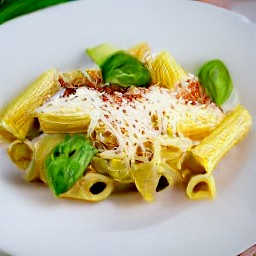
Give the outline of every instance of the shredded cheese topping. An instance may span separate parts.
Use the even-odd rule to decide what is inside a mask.
[[[173,90],[153,85],[147,88],[131,87],[124,92],[116,91],[100,91],[94,88],[84,87],[77,88],[74,94],[64,97],[64,90],[60,91],[41,107],[36,112],[69,114],[73,113],[90,116],[91,121],[86,134],[91,138],[93,143],[101,150],[103,158],[113,158],[113,153],[116,157],[121,156],[125,156],[130,160],[137,159],[141,161],[147,161],[154,152],[154,146],[158,138],[162,136],[168,135],[174,138],[181,138],[186,139],[180,130],[178,124],[182,123],[189,118],[194,118],[193,123],[201,123],[197,118],[202,116],[213,118],[213,123],[222,119],[223,115],[222,111],[212,102],[200,102],[190,101],[180,93],[179,88],[184,88],[188,86],[188,80],[195,81],[195,77],[189,75],[183,82],[182,80],[176,90]]]

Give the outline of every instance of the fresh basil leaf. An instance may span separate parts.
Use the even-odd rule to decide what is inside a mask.
[[[217,105],[220,106],[228,99],[233,89],[233,85],[231,77],[227,68],[223,62],[219,60],[211,60],[202,66],[200,70],[198,75],[199,81],[202,85],[205,88],[206,92]]]
[[[66,192],[70,189],[83,174],[87,167],[90,163],[93,156],[97,153],[97,149],[94,148],[90,143],[88,139],[86,139],[84,135],[80,134],[76,134],[74,135],[67,135],[63,142],[59,143],[52,151],[45,161],[46,175],[47,182],[49,186],[54,193],[57,196]]]
[[[101,66],[102,76],[104,81],[108,83],[122,85],[120,86],[127,87],[132,85],[137,86],[147,86],[151,82],[151,78],[149,70],[137,59],[129,54],[122,51],[118,51],[113,54],[105,60]]]

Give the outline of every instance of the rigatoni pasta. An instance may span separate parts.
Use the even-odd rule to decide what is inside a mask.
[[[197,146],[191,150],[192,155],[204,168],[207,173],[211,173],[219,161],[236,143],[242,139],[249,129],[252,123],[252,119],[250,115],[246,109],[239,104],[235,109],[226,115],[226,116],[216,129],[208,136]]]
[[[41,105],[50,97],[56,93],[60,88],[57,82],[57,69],[52,69],[42,74],[40,77],[39,77],[25,90],[16,98],[2,109],[0,113],[0,121],[1,119],[0,129],[5,131],[11,134],[19,139],[23,139],[32,133],[33,133],[34,115],[34,111]]]
[[[90,171],[87,171],[85,175],[77,181],[73,187],[65,193],[62,194],[61,197],[80,199],[94,202],[99,201],[105,200],[113,191],[115,187],[115,181],[109,177],[106,176],[102,174],[94,172],[89,170]]]
[[[39,113],[35,116],[39,119],[41,130],[46,133],[73,133],[86,132],[90,123],[90,117],[87,115],[83,115],[73,112],[75,113]]]
[[[14,140],[10,145],[7,152],[10,158],[16,165],[17,166],[23,170],[29,169],[31,165],[32,165],[34,152],[34,147],[32,143],[28,140],[23,140],[25,141],[19,140]]]
[[[214,198],[216,193],[216,189],[214,177],[210,174],[206,173],[207,174],[200,174],[193,176],[192,176],[187,185],[186,192],[187,194],[190,199],[212,199]]]
[[[157,193],[168,187],[181,182],[186,186],[186,193],[189,199],[211,199],[215,197],[216,189],[213,170],[226,153],[249,131],[252,121],[250,114],[245,108],[239,105],[227,111],[221,108],[220,104],[227,99],[233,87],[228,71],[222,62],[215,61],[202,67],[203,75],[198,77],[185,71],[166,50],[154,56],[148,44],[142,43],[126,51],[107,44],[103,44],[86,50],[88,54],[99,67],[65,72],[58,72],[54,69],[45,73],[1,112],[0,119],[0,135],[13,141],[8,148],[9,157],[17,166],[25,171],[25,178],[29,181],[41,181],[48,185],[54,195],[61,198],[71,198],[92,201],[102,201],[114,192],[135,187],[145,201],[152,202],[156,197]],[[224,76],[213,78],[209,86],[207,75],[208,67],[218,71],[216,76],[225,68]],[[213,95],[220,81],[225,89]],[[38,121],[38,127],[32,126]],[[221,81],[224,77],[227,81]]]

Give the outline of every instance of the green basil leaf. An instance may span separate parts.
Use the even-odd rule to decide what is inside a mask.
[[[202,85],[205,88],[206,92],[217,105],[220,106],[228,99],[233,89],[233,85],[231,77],[227,68],[223,62],[219,60],[211,60],[202,66],[200,70],[198,75],[199,81]]]
[[[117,84],[126,87],[133,85],[136,86],[147,86],[151,82],[151,78],[149,70],[137,59],[129,54],[122,51],[118,51],[113,54],[107,58],[101,66],[102,76],[104,81],[113,84]]]
[[[97,149],[94,148],[90,143],[88,139],[86,139],[84,135],[80,134],[76,134],[74,135],[67,135],[64,140],[64,141],[60,143],[54,148],[45,161],[46,175],[47,182],[50,188],[57,196],[68,191],[76,182],[83,174],[87,167],[90,163],[93,156],[97,153]]]

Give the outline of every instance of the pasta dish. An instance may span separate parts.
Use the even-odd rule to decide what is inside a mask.
[[[157,193],[177,183],[184,183],[187,196],[191,199],[211,199],[215,197],[216,191],[213,170],[226,153],[248,133],[252,122],[251,116],[245,108],[237,103],[229,107],[224,107],[230,100],[233,90],[232,80],[226,65],[221,60],[211,60],[203,65],[197,75],[186,72],[166,50],[154,55],[146,42],[127,50],[121,50],[108,44],[102,44],[86,50],[87,55],[95,62],[95,66],[87,69],[62,72],[52,68],[39,77],[11,102],[0,111],[0,135],[3,140],[9,142],[8,155],[15,165],[22,169],[26,180],[44,182],[51,190],[56,197],[66,197],[92,201],[104,200],[112,193],[121,190],[128,191],[134,187],[148,203],[154,200]]]

